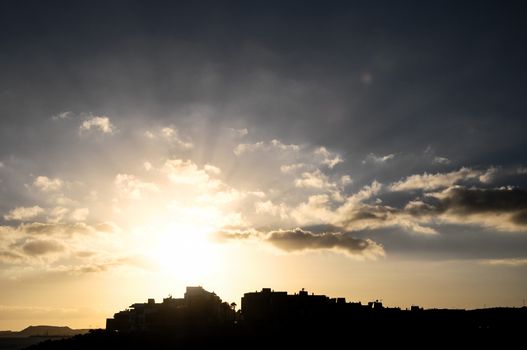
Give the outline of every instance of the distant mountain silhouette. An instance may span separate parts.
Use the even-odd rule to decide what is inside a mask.
[[[34,337],[38,336],[45,337],[71,337],[77,335],[89,333],[89,329],[73,329],[69,327],[65,326],[59,326],[39,325],[36,326],[30,326],[18,332],[14,331],[0,331],[0,337]]]
[[[23,336],[73,336],[86,333],[90,330],[86,329],[73,329],[69,327],[65,326],[56,326],[40,325],[35,326],[30,326],[17,333]]]

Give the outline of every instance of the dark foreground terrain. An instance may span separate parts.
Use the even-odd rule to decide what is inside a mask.
[[[177,349],[210,348],[241,349],[264,348],[351,348],[361,345],[391,345],[426,348],[439,346],[444,347],[461,346],[495,346],[499,348],[510,348],[515,344],[522,344],[527,325],[527,308],[501,308],[469,311],[443,310],[422,310],[414,312],[394,311],[385,310],[380,312],[351,316],[343,318],[335,317],[326,319],[309,317],[284,320],[249,322],[241,320],[229,325],[203,326],[195,324],[190,327],[152,331],[141,331],[121,332],[101,330],[94,330],[87,334],[60,340],[46,341],[28,348],[33,350],[50,349]]]

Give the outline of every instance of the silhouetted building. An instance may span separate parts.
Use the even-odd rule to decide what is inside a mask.
[[[309,294],[303,289],[298,293],[291,295],[281,291],[274,291],[269,288],[263,288],[261,292],[245,293],[242,299],[242,312],[244,320],[250,323],[259,322],[266,322],[271,320],[277,322],[300,321],[305,321],[324,318],[340,309],[344,309],[348,305],[344,298],[330,298],[324,295],[319,295]]]
[[[171,329],[177,329],[181,330],[199,327],[208,327],[234,321],[234,311],[228,303],[224,302],[214,293],[209,292],[200,287],[187,287],[183,298],[164,298],[162,303],[155,303],[155,299],[148,299],[148,303],[137,303],[133,304],[126,310],[116,313],[113,318],[107,319],[106,325],[106,329],[112,331],[126,332],[131,331],[157,331]]]
[[[523,329],[527,321],[527,308],[502,308],[475,310],[424,309],[414,305],[408,310],[386,307],[378,300],[363,305],[359,302],[346,302],[345,298],[330,298],[324,295],[310,294],[303,289],[295,294],[264,288],[259,292],[244,293],[241,303],[241,312],[235,315],[234,305],[224,302],[214,293],[209,292],[200,287],[187,287],[183,298],[166,298],[159,304],[153,298],[144,303],[137,303],[107,319],[107,330],[112,334],[134,332],[141,334],[150,334],[156,332],[156,336],[170,335],[178,338],[206,336],[213,337],[235,337],[259,339],[272,335],[277,339],[301,339],[306,335],[326,339],[330,336],[346,334],[351,329],[358,331],[378,330],[383,332],[412,330],[425,333],[441,334],[465,331]]]

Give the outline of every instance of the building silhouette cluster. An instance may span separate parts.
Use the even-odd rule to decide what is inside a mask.
[[[110,341],[123,346],[128,343],[143,342],[145,346],[171,344],[227,344],[235,348],[244,348],[248,344],[273,345],[275,340],[279,339],[292,346],[304,345],[308,347],[317,342],[327,345],[332,342],[336,345],[348,340],[348,333],[356,336],[391,334],[394,338],[411,334],[441,339],[461,338],[466,340],[479,339],[483,342],[489,336],[499,338],[503,334],[521,334],[527,323],[527,308],[490,308],[473,310],[451,309],[425,309],[415,305],[408,309],[385,307],[379,300],[363,304],[359,302],[349,302],[344,298],[333,298],[323,295],[316,295],[303,290],[293,294],[264,287],[261,291],[245,293],[242,298],[240,310],[235,311],[235,304],[222,301],[219,296],[200,287],[187,287],[183,298],[165,298],[160,304],[151,299],[144,303],[137,303],[107,319],[106,333],[94,334],[89,338],[83,338],[82,342]]]
[[[472,310],[452,309],[424,309],[415,305],[408,309],[385,307],[379,300],[363,304],[359,302],[348,302],[343,298],[331,298],[327,296],[311,294],[304,290],[291,294],[266,288],[256,292],[250,292],[243,295],[240,310],[235,311],[235,304],[222,301],[219,296],[200,287],[187,287],[183,298],[165,298],[160,304],[151,299],[144,303],[137,303],[107,319],[106,330],[93,330],[88,334],[55,341],[45,341],[30,348],[55,350],[78,349],[183,349],[220,348],[237,349],[260,348],[264,349],[281,348],[327,348],[381,345],[413,347],[431,345],[442,347],[465,346],[471,348],[493,344],[500,348],[507,348],[522,341],[527,326],[527,308],[488,308]]]
[[[163,299],[162,303],[156,303],[154,299],[148,299],[148,303],[137,303],[133,304],[126,310],[116,313],[113,318],[107,319],[106,325],[106,329],[110,331],[128,332],[137,331],[157,331],[171,329],[185,329],[199,327],[210,327],[234,321],[235,313],[233,307],[227,303],[222,301],[220,297],[213,292],[209,292],[199,286],[197,287],[187,287],[183,298],[174,298],[171,296]]]
[[[376,301],[363,305],[359,302],[346,302],[346,298],[333,298],[323,295],[310,294],[303,289],[297,293],[291,295],[284,291],[274,291],[269,288],[264,288],[259,292],[244,293],[241,304],[243,320],[249,323],[256,323],[272,321],[275,322],[282,322],[319,319],[323,317],[336,317],[343,314],[360,313],[376,310],[380,310],[385,309],[381,302]]]

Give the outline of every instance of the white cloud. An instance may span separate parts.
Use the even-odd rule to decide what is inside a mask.
[[[488,184],[492,182],[498,172],[498,168],[494,167],[490,167],[486,172],[479,176],[479,181],[485,184]]]
[[[367,185],[362,187],[359,191],[347,197],[344,204],[340,207],[336,210],[341,214],[346,215],[346,212],[350,211],[357,205],[371,198],[379,193],[382,189],[382,184],[374,180],[371,185]]]
[[[265,198],[266,196],[266,194],[262,191],[251,191],[247,193],[254,196],[255,196],[259,198]]]
[[[59,206],[54,208],[49,212],[47,220],[50,222],[52,222],[56,223],[62,221],[62,220],[69,211],[69,209],[64,207]]]
[[[157,185],[153,183],[141,181],[136,176],[128,174],[117,174],[115,178],[114,183],[118,192],[120,196],[125,197],[132,199],[141,199],[144,192],[156,192],[160,190]]]
[[[318,169],[312,172],[306,172],[302,173],[301,178],[295,179],[295,186],[301,188],[316,188],[323,189],[334,188],[335,184],[330,182],[327,176]]]
[[[320,195],[315,195],[309,196],[307,201],[300,204],[291,210],[291,217],[294,218],[299,225],[333,223],[337,221],[337,213],[330,208],[330,197],[325,194]]]
[[[265,152],[273,150],[291,151],[295,152],[299,151],[301,147],[299,145],[291,144],[285,144],[280,141],[274,139],[269,142],[261,142],[240,144],[235,147],[233,151],[236,156],[240,156],[244,153],[259,151],[263,151]]]
[[[215,166],[209,164],[205,164],[204,166],[204,170],[209,173],[217,175],[221,173],[221,169]]]
[[[255,212],[258,214],[267,214],[280,217],[282,219],[286,219],[288,216],[289,209],[284,203],[276,204],[269,200],[265,201],[260,201],[255,203]]]
[[[44,209],[39,206],[34,206],[32,207],[18,207],[8,212],[4,217],[5,220],[12,220],[23,221],[34,218],[35,217],[43,213],[44,213]]]
[[[143,166],[146,171],[150,171],[153,167],[151,163],[147,161],[146,160],[143,164]]]
[[[115,130],[115,126],[111,123],[109,118],[105,116],[94,116],[90,118],[83,121],[79,128],[79,132],[88,131],[94,128],[99,129],[103,133],[108,134],[112,134]]]
[[[303,163],[294,163],[296,164],[281,165],[280,167],[280,171],[283,173],[289,173],[294,172],[305,167],[307,165]]]
[[[75,209],[71,214],[71,219],[75,221],[85,221],[87,218],[90,212],[91,211],[87,208],[77,208],[79,209]]]
[[[353,181],[349,175],[345,175],[341,177],[340,182],[343,186],[346,186],[353,183]]]
[[[197,165],[190,160],[174,159],[168,159],[164,164],[161,170],[168,177],[170,181],[176,184],[206,184],[212,181],[206,171],[199,169]]]
[[[509,266],[514,267],[523,266],[527,266],[527,259],[510,258],[508,259],[493,259],[483,260],[482,263],[487,265],[498,266]]]
[[[53,115],[52,118],[53,121],[57,121],[61,120],[70,119],[73,117],[73,113],[70,111],[66,111],[64,112],[63,112]]]
[[[165,127],[161,129],[161,133],[164,137],[169,138],[173,137],[176,133],[176,130],[170,127]]]
[[[55,191],[59,190],[63,185],[63,181],[61,179],[57,178],[51,178],[44,176],[39,176],[34,180],[33,185],[42,191],[46,192]]]
[[[420,189],[425,190],[432,190],[449,187],[461,181],[471,179],[479,178],[486,173],[476,170],[464,167],[459,170],[448,173],[441,173],[431,174],[425,173],[421,175],[418,174],[409,176],[402,180],[391,184],[389,188],[393,191],[404,191]]]
[[[321,164],[325,165],[332,169],[333,168],[338,164],[343,162],[344,161],[340,155],[329,151],[325,147],[321,146],[323,147],[319,147],[313,152],[315,156],[319,156],[322,157]]]
[[[389,161],[390,160],[394,159],[395,155],[396,154],[390,154],[382,156],[378,156],[373,153],[369,153],[366,157],[362,162],[363,164],[370,163],[379,164],[383,164]]]
[[[451,161],[447,158],[446,157],[442,157],[436,156],[435,158],[434,156],[433,162],[438,164],[447,165],[451,163]]]
[[[194,144],[193,144],[191,139],[187,137],[188,138],[183,138],[180,134],[178,129],[177,129],[172,126],[165,126],[159,131],[159,135],[164,139],[173,145],[179,148],[186,149],[190,149],[194,148]],[[144,133],[147,137],[152,139],[156,137],[150,130]]]
[[[246,128],[234,129],[236,128],[228,128],[228,130],[232,132],[235,136],[242,137],[247,135],[248,133],[248,129]]]

